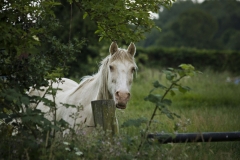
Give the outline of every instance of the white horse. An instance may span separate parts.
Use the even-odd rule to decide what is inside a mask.
[[[59,83],[53,83],[53,88],[58,88],[62,89],[57,92],[55,99],[57,111],[56,112],[56,120],[58,121],[62,119],[69,123],[70,127],[74,128],[76,130],[80,129],[74,124],[80,124],[84,126],[94,126],[93,115],[91,105],[91,101],[96,100],[102,100],[113,99],[115,102],[117,108],[121,109],[125,109],[130,98],[130,93],[131,85],[133,81],[133,74],[137,68],[136,64],[134,60],[134,56],[136,51],[136,46],[132,43],[130,44],[127,50],[118,48],[117,43],[113,42],[110,46],[109,50],[110,54],[109,56],[102,60],[98,73],[91,76],[87,76],[83,78],[79,85],[70,79],[62,78]],[[49,106],[45,106],[42,102],[38,104],[37,108],[46,113],[46,117],[50,120],[53,120],[53,114],[48,114],[50,110]],[[44,96],[44,92],[32,89],[29,92],[30,95]],[[82,110],[79,111],[77,108],[71,107],[66,107],[62,104],[69,104],[77,106],[82,106]],[[51,95],[46,95],[46,98],[53,100]]]

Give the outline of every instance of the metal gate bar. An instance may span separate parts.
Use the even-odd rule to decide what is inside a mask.
[[[207,132],[203,133],[184,133],[172,134],[168,133],[152,134],[148,134],[147,138],[152,139],[158,139],[159,143],[180,143],[199,142],[213,142],[232,141],[240,141],[240,132]]]

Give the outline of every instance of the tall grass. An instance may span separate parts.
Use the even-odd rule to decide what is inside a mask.
[[[172,99],[173,103],[169,109],[173,112],[181,116],[181,118],[176,118],[173,120],[168,119],[167,117],[159,112],[159,115],[155,117],[155,122],[151,128],[151,132],[155,133],[158,132],[166,132],[170,133],[177,132],[223,132],[240,131],[240,86],[232,83],[226,82],[227,77],[233,76],[229,72],[220,73],[216,73],[210,70],[206,70],[202,73],[192,78],[185,78],[181,83],[190,87],[191,91],[185,94],[179,93],[173,97],[167,97]],[[149,119],[155,106],[149,102],[144,101],[144,99],[148,94],[152,87],[152,82],[158,80],[161,82],[166,84],[165,78],[160,69],[159,70],[147,69],[139,71],[132,88],[132,96],[127,109],[123,111],[118,111],[117,114],[120,126],[129,119],[136,119],[143,117]],[[240,159],[240,142],[217,142],[209,143],[204,143],[163,145],[162,148],[168,148],[166,156],[167,157],[175,159]],[[137,135],[145,128],[146,124],[143,123],[140,127],[129,127],[121,128],[120,132],[128,134],[132,136]]]

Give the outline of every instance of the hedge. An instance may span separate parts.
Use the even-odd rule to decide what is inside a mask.
[[[180,64],[184,63],[188,64],[192,64],[194,66],[199,69],[210,68],[216,71],[229,71],[235,73],[240,73],[240,51],[236,51],[216,50],[201,50],[189,48],[170,48],[152,47],[150,48],[138,48],[137,51],[137,57],[138,62],[151,67],[159,66],[159,65],[163,67],[176,67]]]

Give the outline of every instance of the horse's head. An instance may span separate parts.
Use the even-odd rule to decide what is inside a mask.
[[[133,75],[136,70],[137,67],[134,60],[134,56],[136,51],[136,46],[132,43],[130,44],[127,50],[118,48],[117,43],[113,42],[109,48],[110,56],[108,63],[108,89],[110,93],[111,93],[116,104],[116,107],[120,109],[125,109],[127,105],[128,100],[129,100],[131,95],[130,94],[131,85],[133,80]]]

